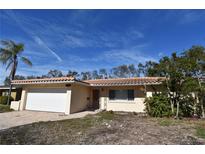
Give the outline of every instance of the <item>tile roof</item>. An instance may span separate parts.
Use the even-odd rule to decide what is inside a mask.
[[[161,84],[164,79],[165,81],[165,78],[161,77],[138,77],[134,78],[122,78],[108,79],[104,79],[88,80],[83,81],[88,83],[92,86],[116,86],[137,85],[148,85],[157,84]]]
[[[77,81],[74,77],[59,77],[55,78],[49,78],[35,79],[19,80],[13,80],[12,83],[13,85],[18,84],[16,85],[21,84],[41,84],[45,83],[43,84],[50,83],[68,83],[72,82]]]
[[[77,82],[93,86],[119,86],[124,85],[122,86],[131,85],[144,85],[157,84],[161,84],[162,82],[165,78],[159,77],[144,77],[128,78],[124,78],[106,79],[86,80],[82,81],[77,80],[73,77],[59,77],[57,78],[50,78],[36,79],[18,80],[13,80],[12,83],[14,85],[32,84],[41,84],[58,83],[68,83]]]

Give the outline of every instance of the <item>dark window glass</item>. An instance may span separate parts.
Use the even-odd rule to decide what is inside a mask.
[[[134,100],[134,90],[109,90],[109,99],[112,100]]]
[[[114,100],[115,98],[115,90],[110,90],[109,93],[109,98],[110,100]]]
[[[128,90],[128,100],[134,100],[134,90]]]

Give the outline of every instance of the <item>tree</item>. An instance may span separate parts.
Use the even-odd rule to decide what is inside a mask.
[[[103,68],[99,70],[99,78],[104,79],[108,78],[108,74],[106,69]]]
[[[50,70],[46,76],[50,78],[55,77],[62,77],[63,75],[63,73],[59,70],[55,70],[57,69],[54,70]]]
[[[20,75],[15,75],[14,80],[22,80],[26,79],[24,76]],[[4,81],[4,85],[9,86],[10,81],[9,77],[6,77]]]
[[[91,72],[81,72],[81,80],[88,80],[92,79],[92,75]]]
[[[32,64],[30,60],[23,56],[22,57],[22,53],[24,50],[24,44],[20,43],[16,43],[13,41],[9,40],[9,41],[4,40],[0,42],[2,46],[0,49],[0,61],[4,64],[2,65],[6,65],[6,70],[10,69],[9,80],[9,87],[10,85],[8,96],[9,96],[8,99],[7,104],[9,105],[10,98],[11,94],[12,85],[11,82],[14,78],[17,70],[19,60],[26,64],[30,66],[32,66]]]
[[[185,77],[183,73],[184,72],[183,68],[184,70],[183,58],[180,57],[174,52],[170,58],[168,57],[164,57],[160,60],[158,65],[156,65],[156,66],[152,72],[155,72],[156,70],[156,74],[160,74],[160,76],[164,76],[166,78],[164,83],[165,87],[166,85],[167,93],[170,99],[170,103],[172,111],[172,115],[174,112],[174,105],[176,105],[176,116],[174,117],[178,118],[179,116],[180,101],[183,100],[184,95],[183,94],[183,87],[185,80],[186,82]]]
[[[120,65],[120,66],[112,68],[112,74],[116,77],[125,78],[129,76],[129,70],[127,66],[128,65]]]
[[[193,82],[191,83],[196,83],[191,85],[191,90],[196,93],[195,94],[197,99],[197,102],[195,102],[200,104],[201,112],[202,119],[203,118],[205,118],[204,103],[205,90],[205,86],[202,79],[203,78],[205,77],[205,48],[201,46],[193,46],[193,47],[183,53],[182,54],[185,60],[184,59],[183,63],[186,63],[186,70],[185,72],[186,76],[192,76],[195,81],[195,82],[191,81]]]
[[[137,76],[138,78],[139,74],[139,71],[135,68],[134,64],[132,64],[128,65],[129,78],[130,77],[136,77]]]
[[[31,75],[26,77],[28,79],[36,79],[37,77],[38,76]]]
[[[138,66],[138,70],[139,76],[143,76],[150,77],[148,76],[152,77],[155,76],[159,76],[157,68],[158,63],[152,61],[149,61],[145,62],[145,64],[139,63]]]
[[[98,75],[98,71],[96,70],[95,69],[92,73],[92,79],[99,79],[101,77]]]
[[[80,77],[79,76],[79,73],[76,71],[69,70],[66,76],[70,77],[69,76],[76,78]]]

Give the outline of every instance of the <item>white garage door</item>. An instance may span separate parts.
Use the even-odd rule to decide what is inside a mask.
[[[68,101],[66,91],[65,89],[32,89],[34,90],[29,90],[27,94],[26,109],[29,110],[43,111],[60,112],[65,112],[65,109],[67,101]]]

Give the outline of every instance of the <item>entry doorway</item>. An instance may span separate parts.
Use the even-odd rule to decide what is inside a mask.
[[[92,104],[93,109],[99,109],[99,90],[98,89],[94,89],[93,92],[93,106]]]

